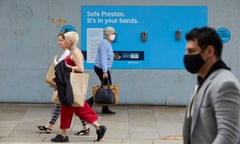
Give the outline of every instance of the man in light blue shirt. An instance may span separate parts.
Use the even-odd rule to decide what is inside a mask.
[[[103,78],[108,78],[107,72],[111,69],[113,60],[113,56],[114,56],[112,48],[111,41],[110,39],[105,39],[101,41],[98,47],[95,63],[95,66],[98,68],[102,69],[103,73]]]
[[[104,33],[105,39],[104,39],[100,42],[98,46],[96,58],[94,68],[94,70],[99,78],[100,82],[104,85],[110,84],[111,86],[112,84],[110,69],[111,69],[114,57],[114,55],[111,42],[112,43],[115,39],[116,37],[116,33],[114,28],[110,26],[104,28]],[[111,111],[108,106],[103,106],[102,109],[102,113],[105,114],[115,114],[115,112]],[[88,103],[93,104],[93,100],[91,97],[88,101]]]
[[[99,78],[101,82],[101,83],[105,85],[109,83],[110,85],[112,84],[110,70],[112,66],[114,56],[111,42],[113,42],[114,41],[116,37],[116,33],[114,28],[110,26],[104,28],[104,33],[105,39],[103,39],[100,43],[98,47],[95,63],[94,69]],[[102,113],[105,114],[115,114],[115,112],[111,111],[108,106],[103,106],[102,109]]]

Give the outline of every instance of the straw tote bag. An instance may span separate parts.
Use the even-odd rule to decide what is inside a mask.
[[[56,84],[54,80],[55,76],[55,69],[53,65],[49,65],[48,68],[48,70],[45,76],[45,82],[51,86],[54,87],[56,87]]]
[[[72,88],[73,92],[74,102],[72,106],[80,107],[84,106],[85,99],[87,94],[88,85],[89,75],[88,73],[75,73],[71,72],[70,77],[70,81]],[[57,89],[53,91],[52,102],[56,104],[60,104],[60,101],[58,95]]]

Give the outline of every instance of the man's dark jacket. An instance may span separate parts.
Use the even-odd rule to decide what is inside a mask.
[[[72,106],[73,102],[73,94],[72,87],[70,81],[70,72],[68,68],[65,63],[65,61],[61,61],[60,63],[56,65],[55,70],[55,81],[57,86],[58,94],[61,104],[67,106]]]

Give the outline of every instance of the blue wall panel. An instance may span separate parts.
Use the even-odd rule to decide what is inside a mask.
[[[207,25],[207,6],[82,6],[82,47],[83,51],[88,52],[87,39],[87,29],[92,28],[103,28],[106,26],[113,26],[117,32],[117,41],[113,43],[113,47],[114,51],[144,51],[144,60],[119,60],[114,62],[113,68],[128,69],[184,69],[182,60],[184,52],[185,43],[184,34],[194,27],[204,26]],[[181,33],[181,40],[175,40],[175,33],[178,29]],[[141,38],[141,32],[147,32],[147,40],[142,42]],[[93,63],[86,61],[86,68],[93,68]]]

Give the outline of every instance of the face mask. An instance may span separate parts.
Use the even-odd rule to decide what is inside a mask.
[[[194,55],[184,55],[184,64],[187,71],[191,73],[197,73],[203,65],[205,63],[200,54],[196,54]]]
[[[113,41],[114,41],[116,36],[114,35],[116,34],[111,34],[109,37],[110,40]]]

